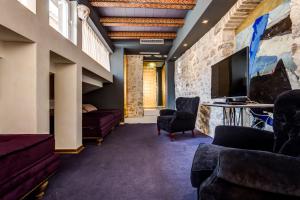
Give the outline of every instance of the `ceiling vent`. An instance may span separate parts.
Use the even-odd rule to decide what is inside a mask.
[[[145,45],[163,45],[164,43],[164,39],[140,39],[140,44]]]

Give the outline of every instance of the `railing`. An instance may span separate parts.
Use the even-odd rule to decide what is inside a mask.
[[[92,20],[89,19],[85,21],[82,21],[82,50],[100,64],[106,69],[110,72],[110,60],[109,58],[110,52],[108,49],[99,37],[101,35],[95,27],[93,29],[94,24],[93,24]]]

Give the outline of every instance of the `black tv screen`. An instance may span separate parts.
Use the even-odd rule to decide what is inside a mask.
[[[216,64],[212,66],[211,92],[211,99],[217,98],[236,97],[246,97],[248,92],[248,77],[249,55],[249,49],[250,48],[246,47]]]

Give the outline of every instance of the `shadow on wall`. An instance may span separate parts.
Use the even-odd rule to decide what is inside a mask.
[[[112,74],[113,72],[113,83],[109,84],[104,83],[103,88],[93,91],[83,95],[83,103],[87,104],[91,104],[99,108],[100,110],[101,108],[108,109],[118,109],[122,111],[122,116],[124,116],[124,49],[122,48],[116,48],[114,52],[110,57],[111,69]]]

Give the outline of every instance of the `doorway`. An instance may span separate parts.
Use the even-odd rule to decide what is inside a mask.
[[[54,73],[50,73],[49,86],[49,105],[50,103],[49,107],[50,109],[49,113],[50,117],[49,115],[50,123],[49,121],[50,127],[50,134],[53,135],[54,135],[54,126],[55,128],[54,121],[55,121],[54,118],[54,103],[55,95],[54,97],[55,91],[54,92],[55,87],[54,84],[55,80],[53,79],[55,79],[55,75]]]
[[[155,109],[165,107],[165,90],[165,79],[166,81],[165,65],[163,61],[144,61],[143,68],[143,101],[144,109]]]

